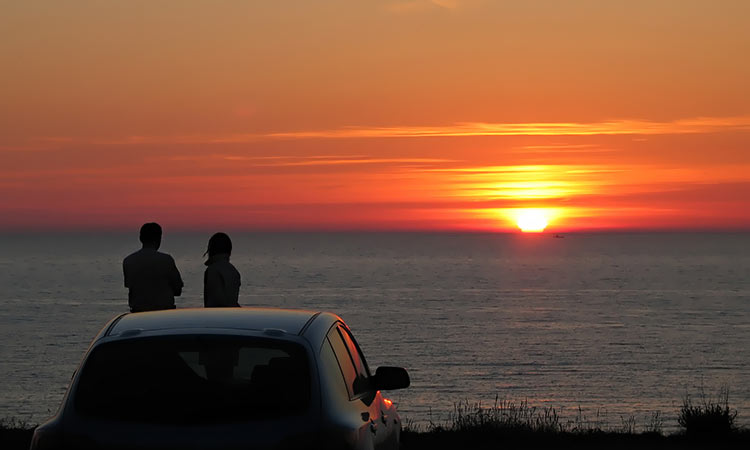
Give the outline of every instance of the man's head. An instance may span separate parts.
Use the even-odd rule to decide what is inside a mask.
[[[141,227],[140,232],[140,240],[144,247],[151,247],[157,249],[159,248],[161,241],[162,233],[162,229],[159,224],[152,222],[150,223],[146,223]]]

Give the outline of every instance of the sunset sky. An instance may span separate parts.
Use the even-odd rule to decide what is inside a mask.
[[[254,0],[0,1],[0,230],[133,229],[152,219],[171,230],[516,230],[518,213],[533,207],[549,219],[548,231],[683,229],[750,229],[750,0],[503,1],[481,0]]]

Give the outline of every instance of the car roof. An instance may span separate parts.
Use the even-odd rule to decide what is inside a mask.
[[[105,333],[106,336],[121,335],[127,335],[130,330],[141,332],[153,332],[169,334],[172,330],[233,330],[282,331],[287,334],[300,335],[321,313],[316,311],[263,308],[243,308],[189,308],[125,314],[115,320]],[[333,315],[325,313],[325,316]]]

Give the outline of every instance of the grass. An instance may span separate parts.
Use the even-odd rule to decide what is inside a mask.
[[[30,443],[33,432],[35,426],[29,424],[25,421],[21,421],[14,418],[0,418],[0,449],[8,450],[19,449],[23,449],[25,450],[29,448]]]
[[[580,407],[572,418],[565,418],[556,408],[531,406],[526,400],[517,403],[509,400],[501,400],[497,396],[492,406],[485,406],[481,403],[470,403],[466,401],[456,403],[446,422],[439,424],[432,422],[426,427],[420,427],[409,421],[404,427],[413,433],[449,431],[457,432],[472,431],[506,431],[530,433],[582,433],[605,432],[629,434],[647,433],[663,434],[663,419],[660,413],[654,412],[641,426],[634,416],[622,417],[619,425],[611,426],[600,415],[598,410],[593,418],[586,416]]]
[[[729,390],[726,386],[722,388],[715,401],[708,398],[702,387],[699,401],[694,402],[690,395],[686,394],[683,399],[683,403],[678,416],[678,423],[688,436],[698,438],[730,435],[738,430],[735,422],[738,412],[729,408]]]
[[[445,423],[431,423],[426,427],[421,427],[407,420],[402,433],[402,449],[502,449],[548,447],[569,447],[579,449],[626,449],[731,448],[750,448],[750,430],[738,427],[736,421],[738,413],[729,406],[729,390],[723,387],[715,400],[708,399],[702,388],[698,400],[686,394],[677,416],[680,432],[667,435],[663,433],[664,421],[660,413],[654,413],[640,426],[634,417],[622,418],[620,424],[609,425],[597,414],[592,418],[586,417],[580,408],[574,418],[566,419],[555,408],[530,406],[527,401],[516,402],[496,399],[487,407],[481,403],[457,402]],[[28,423],[14,419],[0,419],[0,450],[28,449],[33,429]]]
[[[593,418],[586,417],[580,408],[574,418],[566,419],[555,408],[530,406],[528,401],[515,402],[496,398],[491,406],[464,401],[455,404],[447,422],[440,424],[431,423],[426,429],[406,425],[402,435],[403,449],[419,449],[423,448],[448,449],[464,448],[479,449],[543,447],[553,446],[566,446],[582,448],[665,448],[667,439],[660,431],[655,433],[654,428],[661,430],[661,422],[657,414],[655,423],[644,433],[636,432],[637,426],[635,418],[623,419],[621,426],[609,429],[597,415]]]
[[[555,408],[530,406],[527,401],[517,402],[496,399],[490,406],[464,401],[455,404],[447,422],[440,424],[431,423],[424,429],[409,423],[405,427],[402,435],[403,449],[480,449],[540,447],[613,448],[661,449],[666,448],[707,448],[711,447],[730,448],[750,448],[750,431],[736,426],[737,411],[729,408],[729,390],[723,387],[716,401],[708,400],[701,389],[700,401],[694,402],[691,397],[685,396],[682,407],[678,413],[679,432],[667,435],[663,433],[664,425],[663,416],[656,411],[640,425],[634,417],[622,418],[619,425],[609,425],[597,415],[592,418],[586,417],[580,408],[576,417],[565,419]]]
[[[564,427],[557,412],[554,408],[540,408],[529,406],[527,401],[517,403],[505,400],[499,401],[497,396],[494,405],[490,407],[482,407],[481,403],[472,405],[467,402],[455,404],[453,413],[450,418],[452,422],[450,428],[456,431],[491,430],[516,430],[525,432],[546,433],[562,431]]]

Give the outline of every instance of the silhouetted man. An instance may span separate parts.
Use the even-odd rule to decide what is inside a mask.
[[[183,284],[181,277],[173,258],[169,255],[157,251],[160,246],[162,234],[162,228],[156,223],[145,223],[140,230],[140,240],[143,245],[141,250],[135,252],[125,258],[123,262],[124,280],[125,287],[129,288],[129,304],[131,312],[151,311],[175,308],[174,296],[181,296]]]

